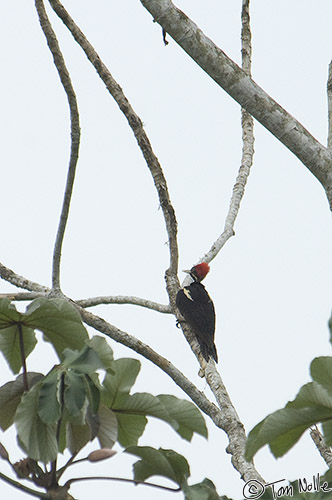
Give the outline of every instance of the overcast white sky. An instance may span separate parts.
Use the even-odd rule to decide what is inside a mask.
[[[331,355],[327,325],[331,309],[332,240],[329,209],[322,187],[306,168],[259,124],[255,124],[256,150],[253,169],[235,229],[236,234],[213,263],[205,284],[215,303],[217,315],[216,342],[220,358],[219,367],[228,390],[247,431],[269,413],[284,406],[309,379],[309,365],[314,356]],[[169,38],[169,45],[164,48],[160,28],[138,1],[68,0],[64,4],[100,54],[141,118],[166,175],[179,226],[180,268],[189,268],[206,252],[222,230],[241,155],[240,107],[220,88]],[[168,264],[167,236],[151,177],[127,123],[80,49],[50,11],[77,93],[81,118],[82,142],[71,212],[63,249],[62,272],[63,291],[73,298],[121,294],[136,295],[163,302],[167,301],[163,276]],[[1,68],[0,94],[1,174],[1,262],[30,279],[50,286],[52,251],[60,211],[69,153],[69,126],[67,102],[38,23],[33,1],[0,2]],[[326,91],[327,69],[332,55],[331,2],[253,0],[251,9],[253,36],[253,78],[275,99],[305,125],[316,138],[326,144]],[[219,493],[241,499],[243,484],[224,450],[228,439],[209,422],[210,440],[197,437],[188,445],[163,424],[152,421],[139,444],[174,449],[189,458],[193,484],[209,477],[216,485]],[[197,375],[198,364],[172,318],[130,306],[106,306],[95,309],[99,315],[145,342],[174,363],[210,397],[209,389]],[[231,58],[240,63],[240,22],[241,0],[180,0],[176,2]],[[291,452],[277,462],[265,448],[255,458],[256,467],[266,480],[291,479],[325,472],[326,467],[307,435]],[[125,485],[92,482],[74,485],[71,492],[76,499],[85,500],[97,493],[99,500],[128,496],[139,499],[172,498],[172,494]],[[162,372],[141,358],[143,367],[135,390],[185,396]],[[131,477],[131,458],[119,453],[114,459],[99,465],[77,466],[72,475],[92,474]],[[47,372],[54,361],[50,351],[40,345],[28,361],[28,369]],[[10,433],[0,437],[14,459],[23,458]],[[0,483],[1,499],[24,498],[22,494]],[[111,343],[116,357],[140,357],[122,346]],[[13,378],[1,360],[0,384]],[[1,294],[13,289],[7,283],[0,282]],[[4,461],[0,471],[10,473]]]

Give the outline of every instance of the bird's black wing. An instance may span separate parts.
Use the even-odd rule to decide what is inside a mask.
[[[213,357],[217,362],[217,355],[214,343],[215,323],[215,314],[214,305],[204,286],[200,283],[195,282],[187,287],[185,287],[178,292],[176,300],[176,305],[187,322],[195,331],[198,340],[201,346],[204,357],[208,354],[213,356]]]

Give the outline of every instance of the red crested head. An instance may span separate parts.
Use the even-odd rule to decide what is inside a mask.
[[[194,266],[193,266],[189,272],[193,279],[198,282],[202,281],[206,276],[208,273],[210,269],[210,268],[208,264],[209,263],[203,262]]]

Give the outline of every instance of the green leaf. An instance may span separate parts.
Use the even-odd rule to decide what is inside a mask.
[[[136,380],[138,374],[140,370],[140,363],[138,360],[129,358],[122,358],[117,360],[112,363],[111,368],[115,374],[107,373],[103,382],[103,384],[108,394],[108,398],[110,405],[114,404],[118,396],[122,394],[129,394],[130,391]]]
[[[84,377],[83,375],[74,371],[68,371],[65,373],[64,380],[65,387],[64,394],[64,402],[67,409],[70,415],[75,417],[79,415],[83,407],[86,400],[86,389]]]
[[[75,351],[65,350],[65,359],[62,365],[65,368],[71,368],[81,373],[88,374],[93,374],[96,370],[104,368],[103,364],[100,359],[98,354],[93,349],[86,345],[79,352]]]
[[[331,447],[332,445],[332,420],[328,420],[330,421],[324,422],[322,423],[322,427],[324,438],[325,443],[329,446]]]
[[[66,445],[72,454],[78,453],[91,439],[91,435],[89,427],[87,424],[75,424],[71,422],[66,422]]]
[[[112,448],[117,440],[118,431],[118,427],[117,420],[114,414],[111,410],[107,408],[102,404],[98,412],[99,420],[99,429],[97,434],[99,442],[102,448]]]
[[[60,421],[59,444],[59,452],[63,453],[67,447],[71,453],[77,453],[90,441],[96,436],[96,433],[92,434],[90,426],[88,423],[88,417],[89,411],[84,408],[77,417],[72,417],[69,413],[65,406],[62,413],[62,417]]]
[[[24,387],[23,376],[22,374],[17,377],[15,381],[11,381],[0,387],[0,428],[4,431],[12,425],[14,421],[14,416],[21,399],[24,392]],[[28,385],[30,388],[40,381],[44,376],[40,373],[32,372],[28,372],[27,375]]]
[[[194,432],[195,432],[207,438],[208,433],[204,417],[195,405],[188,401],[179,399],[171,395],[159,395],[157,397],[167,410],[172,420],[170,422],[174,429],[186,440],[191,441]],[[175,420],[176,425],[173,424]]]
[[[298,440],[306,429],[318,422],[331,418],[331,410],[320,407],[294,408],[288,407],[279,410],[269,415],[255,427],[249,434],[246,446],[246,458],[249,462],[257,451],[266,444],[269,444],[271,450],[275,457],[280,457],[290,449]]]
[[[154,416],[161,419],[168,421],[170,418],[169,414],[163,404],[159,401],[158,397],[152,395],[148,393],[136,393],[132,395],[124,394],[122,398],[118,398],[112,406],[112,409],[117,411],[117,413],[122,413],[147,416],[146,415]]]
[[[100,427],[100,418],[98,412],[97,414],[93,414],[91,410],[90,406],[88,406],[85,415],[85,421],[88,425],[90,430],[91,440],[97,437]]]
[[[294,401],[288,402],[287,407],[297,408],[314,407],[322,407],[328,409],[328,408],[332,409],[332,393],[330,393],[321,385],[316,382],[311,382],[306,384],[301,388]],[[332,411],[331,412],[332,417]]]
[[[98,412],[101,397],[100,396],[100,390],[95,384],[93,380],[89,375],[85,375],[84,380],[86,388],[86,395],[89,401],[92,413],[95,414]]]
[[[134,479],[138,481],[144,481],[148,478],[155,475],[166,477],[179,485],[186,484],[187,479],[190,475],[190,469],[187,461],[183,456],[178,454],[174,451],[159,448],[158,450],[151,447],[143,447],[133,446],[126,449],[125,451],[141,458],[142,459],[134,464]]]
[[[41,383],[38,383],[28,392],[24,394],[15,414],[15,421],[18,437],[29,457],[35,460],[47,463],[54,460],[56,458],[58,451],[56,436],[56,424],[49,425],[44,423],[40,418],[38,414],[38,399]]]
[[[56,369],[54,369],[47,375],[41,385],[38,398],[38,414],[42,421],[46,424],[51,424],[56,422],[60,419],[61,413],[61,409],[59,392],[59,388],[61,381],[61,377],[62,375],[60,371]]]
[[[104,337],[97,336],[93,336],[90,340],[86,341],[86,344],[97,353],[103,365],[106,370],[111,368],[114,361],[113,352],[111,348]]]
[[[83,348],[88,336],[87,332],[83,325],[79,314],[73,305],[63,299],[56,299],[38,298],[31,302],[23,316],[24,324],[31,328],[41,330],[48,341],[52,344],[60,358],[62,358],[62,354],[65,348],[75,349],[79,350]]]
[[[27,358],[34,348],[37,342],[35,336],[35,332],[31,329],[26,327],[21,324],[20,327],[16,324],[14,325],[0,330],[0,350],[3,354],[10,368],[14,374],[18,373],[22,366],[22,359],[20,345],[19,334],[20,328],[22,332],[25,358]]]
[[[332,357],[327,356],[325,357],[319,357],[314,359],[311,364],[310,369],[311,375],[313,379],[322,386],[329,392],[332,394]]]
[[[92,415],[91,412],[87,411],[85,417],[85,422],[80,419],[73,420],[65,408],[61,423],[59,448],[62,453],[67,446],[71,453],[76,453],[82,449],[87,443],[97,437],[100,443],[101,447],[112,448],[117,438],[117,421],[112,411],[102,405],[101,405],[97,415]]]
[[[117,421],[118,427],[118,440],[121,445],[125,448],[137,444],[138,440],[143,433],[147,423],[147,419],[143,416],[137,415],[132,415],[115,413]]]
[[[185,500],[218,500],[221,498],[227,498],[225,497],[220,497],[217,492],[215,486],[213,482],[206,478],[202,482],[191,486],[187,485],[183,485],[182,488],[185,496]]]
[[[323,481],[332,482],[332,469],[328,469],[322,477],[321,480]]]
[[[148,393],[136,393],[132,395],[123,395],[117,398],[115,402],[112,406],[117,415],[122,414],[140,415],[145,416],[153,416],[169,424],[184,438],[190,441],[194,431],[206,437],[207,437],[207,428],[203,417],[195,405],[187,401],[179,399],[173,396],[165,395],[154,396]]]
[[[1,298],[3,299],[0,299],[0,330],[7,328],[11,326],[15,323],[19,322],[21,318],[21,314],[16,310],[15,305],[11,303],[9,299],[5,298]]]
[[[330,332],[330,341],[332,344],[332,315],[331,318],[329,320],[328,324]]]

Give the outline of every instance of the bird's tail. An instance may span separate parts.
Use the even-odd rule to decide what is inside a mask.
[[[216,347],[214,343],[211,345],[204,344],[200,342],[199,341],[202,354],[205,360],[208,362],[210,357],[212,357],[217,364],[218,362],[218,357]]]

